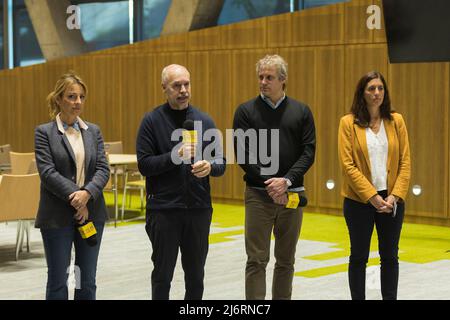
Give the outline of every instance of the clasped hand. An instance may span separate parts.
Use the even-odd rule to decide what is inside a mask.
[[[79,190],[69,195],[69,199],[70,203],[77,211],[77,212],[74,217],[81,224],[85,222],[88,218],[89,212],[88,214],[87,206],[86,206],[91,196],[89,192],[85,190]]]
[[[281,205],[286,205],[288,201],[287,192],[287,184],[285,179],[283,178],[270,178],[264,182],[266,185],[266,190],[270,197],[273,199],[274,203]]]
[[[392,213],[393,208],[394,206],[394,202],[396,202],[396,200],[395,196],[391,195],[390,195],[384,199],[379,195],[378,194],[373,196],[368,201],[376,208],[378,213]]]

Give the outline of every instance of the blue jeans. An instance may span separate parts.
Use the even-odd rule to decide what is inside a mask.
[[[82,238],[75,226],[52,229],[41,229],[48,269],[48,277],[46,291],[46,300],[68,300],[68,289],[67,282],[71,258],[72,244],[74,244],[75,250],[75,272],[76,286],[74,300],[96,300],[96,273],[99,250],[104,227],[104,223],[98,223],[94,223],[97,233],[97,245],[91,247]]]

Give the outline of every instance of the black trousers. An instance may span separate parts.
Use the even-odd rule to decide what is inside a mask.
[[[381,269],[380,273],[381,281],[381,291],[383,300],[396,300],[399,274],[398,255],[398,247],[404,215],[404,203],[397,202],[397,212],[395,217],[389,214],[381,213],[377,213],[376,210],[370,203],[366,204],[345,198],[343,208],[346,221],[349,232],[351,247],[351,252],[348,273],[351,296],[353,300],[365,300],[366,265],[368,261],[370,246],[370,242],[374,226],[376,226],[378,237],[378,246],[381,263]],[[388,195],[386,191],[382,191],[378,193],[384,198]]]
[[[182,265],[185,275],[185,300],[198,300],[202,299],[203,293],[204,268],[208,251],[209,244],[208,240],[212,214],[212,209],[200,209],[196,210],[188,209],[175,209],[171,210],[163,210],[159,211],[147,210],[146,230],[151,242],[153,251],[152,256],[154,267],[151,277],[152,291],[152,300],[168,300],[171,283],[178,256],[178,251],[181,250],[181,259]]]

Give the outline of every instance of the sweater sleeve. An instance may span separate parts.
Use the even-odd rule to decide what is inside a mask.
[[[171,158],[171,151],[163,154],[157,154],[156,144],[157,138],[157,129],[152,122],[151,114],[147,114],[144,118],[139,128],[137,136],[136,149],[138,164],[138,168],[142,175],[147,177],[156,176],[173,169],[176,165]]]
[[[237,159],[237,162],[247,175],[255,179],[264,181],[270,178],[269,176],[263,176],[261,173],[261,166],[258,162],[258,156],[252,153],[250,149],[249,142],[250,139],[245,138],[247,134],[252,134],[248,131],[251,127],[249,116],[245,109],[244,105],[240,105],[236,111],[234,116],[233,125],[234,136],[233,138],[235,155]]]
[[[305,106],[302,121],[302,147],[304,148],[303,152],[298,159],[294,164],[289,170],[285,176],[288,179],[292,182],[292,186],[299,186],[300,181],[314,162],[315,156],[316,143],[315,126],[313,117],[312,113],[309,108],[310,107]]]

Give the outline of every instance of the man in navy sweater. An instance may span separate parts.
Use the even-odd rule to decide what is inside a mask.
[[[162,72],[162,86],[167,98],[167,103],[159,106],[145,115],[137,134],[137,146],[138,168],[146,178],[147,203],[146,208],[146,230],[151,242],[153,251],[152,258],[154,269],[151,276],[152,292],[152,299],[168,299],[179,248],[181,252],[182,267],[185,273],[185,299],[192,300],[202,299],[203,291],[204,268],[208,249],[208,239],[212,214],[209,175],[217,177],[223,175],[225,170],[225,160],[221,155],[220,143],[216,141],[203,141],[200,134],[197,143],[182,143],[172,137],[175,130],[182,128],[186,120],[190,120],[201,126],[203,132],[216,127],[209,116],[190,105],[190,74],[185,67],[173,64],[164,68]],[[194,161],[209,143],[215,143],[217,152],[206,158]]]
[[[233,127],[235,131],[239,129],[245,132],[258,131],[253,135],[258,140],[252,141],[248,140],[235,143],[236,155],[245,154],[245,163],[238,161],[245,173],[244,178],[246,182],[245,199],[245,241],[247,256],[245,287],[246,299],[266,299],[266,268],[270,254],[270,242],[272,230],[275,237],[275,249],[274,253],[276,260],[272,285],[272,299],[291,299],[296,246],[300,233],[302,218],[301,207],[288,205],[288,196],[293,199],[304,192],[303,177],[314,162],[315,150],[315,129],[313,116],[308,106],[285,95],[284,89],[287,78],[287,63],[278,55],[269,55],[257,62],[257,74],[259,78],[260,92],[259,96],[239,106],[235,113]],[[268,166],[262,146],[271,151],[272,162],[276,161],[276,166]],[[267,131],[272,134],[266,144],[262,139],[267,136]]]

